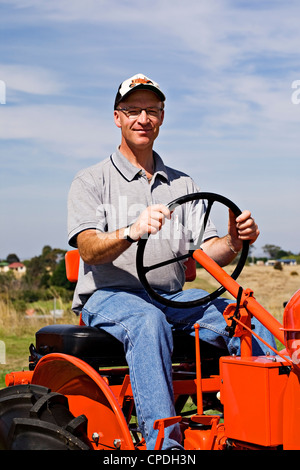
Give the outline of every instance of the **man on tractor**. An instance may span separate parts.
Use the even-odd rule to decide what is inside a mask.
[[[165,97],[158,84],[144,75],[139,74],[124,81],[119,88],[114,103],[114,122],[121,131],[121,144],[111,156],[89,168],[79,172],[74,179],[70,189],[68,204],[68,221],[69,245],[78,247],[81,258],[78,281],[73,300],[73,309],[77,314],[81,313],[85,324],[105,330],[123,343],[131,380],[139,426],[149,450],[154,448],[157,432],[153,427],[154,420],[175,416],[172,382],[172,353],[173,345],[172,330],[180,329],[194,335],[194,323],[200,324],[200,339],[222,349],[227,349],[229,354],[239,354],[240,340],[228,333],[222,313],[231,301],[219,298],[200,307],[182,308],[167,307],[150,298],[139,280],[135,265],[137,242],[142,236],[149,236],[148,259],[157,260],[180,253],[190,234],[197,241],[199,236],[198,225],[187,232],[181,221],[171,213],[166,204],[181,196],[200,191],[190,176],[165,165],[160,157],[152,148],[164,119],[164,107]],[[246,209],[237,219],[229,210],[228,234],[221,238],[210,218],[201,237],[201,248],[222,267],[229,264],[241,250],[244,240],[254,243],[260,233],[250,212]],[[160,275],[150,274],[150,283],[166,298],[184,301],[191,300],[206,292],[195,289],[183,290],[184,278],[184,267],[177,263],[163,268]],[[176,424],[165,429],[164,449],[181,448],[180,425]],[[271,334],[253,318],[257,334],[275,348],[275,343]],[[185,210],[184,225],[196,212],[200,218],[206,212],[203,205],[195,204],[192,211]],[[262,343],[253,338],[253,355],[259,355],[268,353]],[[167,226],[167,235],[159,236]]]

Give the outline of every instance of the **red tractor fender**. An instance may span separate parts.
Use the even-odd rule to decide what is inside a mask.
[[[82,360],[72,356],[59,353],[53,353],[47,355],[40,359],[33,373],[31,383],[48,387],[53,391],[67,396],[70,410],[75,416],[83,414],[88,418],[88,438],[93,441],[96,449],[108,450],[117,448],[122,446],[122,450],[134,450],[133,442],[128,427],[117,398],[103,377],[99,374],[90,366]]]

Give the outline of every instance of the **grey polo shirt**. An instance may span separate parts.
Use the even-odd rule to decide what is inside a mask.
[[[155,170],[151,183],[148,182],[145,172],[133,166],[118,150],[107,159],[78,173],[71,184],[68,201],[68,233],[70,246],[76,247],[76,237],[83,230],[96,229],[102,232],[112,232],[133,223],[146,207],[159,203],[166,204],[181,196],[200,191],[188,175],[166,166],[158,154],[154,152]],[[200,202],[184,204],[175,209],[170,220],[166,221],[161,231],[154,236],[150,236],[145,249],[145,265],[153,264],[187,252],[191,239],[196,241],[200,228],[200,222],[205,211],[204,203]],[[106,288],[133,290],[142,288],[136,272],[136,254],[137,244],[134,243],[112,263],[90,266],[80,261],[79,275],[73,302],[73,310],[78,314],[89,297],[95,290]],[[184,264],[175,263],[150,272],[147,276],[150,285],[168,292],[175,292],[181,289],[184,283]],[[216,236],[218,232],[210,220],[202,240]]]

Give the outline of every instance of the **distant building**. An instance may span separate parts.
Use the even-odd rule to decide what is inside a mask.
[[[283,265],[297,265],[297,261],[294,259],[287,259],[285,260],[279,260],[279,262]]]
[[[262,260],[257,260],[256,263],[256,265],[261,266],[265,265],[264,261]]]
[[[273,266],[275,265],[277,261],[275,260],[267,260],[265,263],[266,266]]]
[[[277,263],[279,263],[283,266],[284,265],[289,265],[294,266],[292,265],[297,265],[297,261],[294,259],[286,259],[284,260],[280,259],[278,260],[267,260],[265,264],[269,266],[273,266]]]
[[[4,272],[4,273],[9,271],[9,263],[2,261],[4,262],[0,262],[0,272]]]
[[[8,268],[14,272],[17,276],[21,276],[25,274],[26,272],[26,267],[23,263],[19,262],[15,262],[10,264],[9,264]]]

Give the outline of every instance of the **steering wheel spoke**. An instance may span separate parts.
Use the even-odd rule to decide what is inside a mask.
[[[144,269],[145,273],[149,272],[149,271],[163,267],[180,261],[185,260],[191,257],[192,257],[192,251],[191,253],[177,257],[164,261],[163,262],[148,266],[144,266]]]

